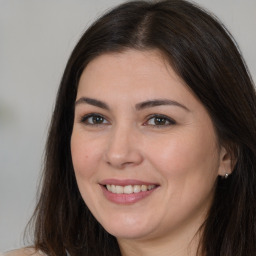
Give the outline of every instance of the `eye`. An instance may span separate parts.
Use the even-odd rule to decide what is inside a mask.
[[[81,120],[81,122],[87,125],[102,125],[109,124],[109,123],[102,115],[96,114],[88,114],[90,115],[83,116]]]
[[[152,116],[148,119],[144,125],[157,126],[157,127],[162,126],[167,126],[176,124],[176,122],[170,118],[166,116],[162,115],[154,115]]]

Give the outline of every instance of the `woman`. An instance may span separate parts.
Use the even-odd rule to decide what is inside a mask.
[[[88,29],[77,44],[67,64],[59,90],[47,144],[45,167],[40,199],[34,214],[35,238],[33,249],[24,249],[9,255],[32,255],[30,253],[52,255],[166,255],[235,256],[254,255],[256,250],[256,177],[255,173],[256,159],[256,96],[252,80],[232,37],[217,20],[195,5],[182,0],[168,0],[155,3],[140,1],[123,4],[103,16]]]

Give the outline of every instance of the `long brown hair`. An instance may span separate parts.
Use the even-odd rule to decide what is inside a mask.
[[[65,255],[66,250],[73,256],[85,255],[106,256],[121,255],[115,237],[107,233],[91,214],[81,197],[76,182],[71,158],[70,145],[74,114],[74,104],[76,96],[78,82],[82,72],[88,63],[95,57],[107,52],[121,52],[128,48],[141,50],[158,49],[166,56],[170,64],[204,105],[213,121],[220,143],[228,147],[234,158],[234,167],[232,175],[227,179],[218,178],[214,200],[206,220],[202,227],[202,237],[199,249],[200,255],[213,256],[249,256],[255,254],[256,250],[256,95],[252,80],[243,59],[233,38],[227,30],[217,19],[193,4],[183,0],[168,0],[155,2],[142,1],[130,2],[123,4],[112,10],[96,21],[84,34],[74,49],[68,62],[60,85],[47,141],[44,172],[39,200],[35,212],[33,220],[34,226],[35,247],[52,256],[57,255]]]

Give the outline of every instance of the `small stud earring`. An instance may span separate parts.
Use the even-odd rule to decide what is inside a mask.
[[[229,175],[227,172],[224,176],[225,180],[226,179],[230,176]]]

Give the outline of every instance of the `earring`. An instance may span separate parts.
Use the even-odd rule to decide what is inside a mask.
[[[226,179],[230,176],[229,175],[227,172],[224,176],[225,180]]]

